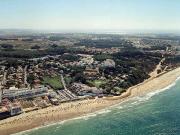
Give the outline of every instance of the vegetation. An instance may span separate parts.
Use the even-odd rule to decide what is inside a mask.
[[[13,49],[14,46],[10,44],[1,44],[0,46],[5,49]]]
[[[63,87],[60,76],[50,77],[51,76],[47,76],[43,77],[43,79],[42,84],[43,82],[43,84],[51,86],[52,88],[56,90],[61,89],[63,89]]]
[[[54,44],[50,46],[53,48],[57,48],[59,46],[55,44]]]
[[[85,77],[82,73],[77,73],[73,78],[74,82],[80,82],[86,84],[87,82],[86,78]]]
[[[85,46],[89,47],[104,48],[119,47],[126,47],[131,46],[132,48],[132,43],[122,39],[112,39],[114,40],[106,39],[102,39],[96,40],[84,39],[77,43],[74,44],[77,46]]]
[[[71,77],[65,77],[64,79],[67,85],[70,85],[72,82],[73,81]]]
[[[52,36],[48,38],[50,39],[48,40],[53,41],[59,41],[66,38],[58,36]]]
[[[79,60],[80,57],[74,54],[63,54],[61,57],[61,59],[66,60],[72,61],[76,61]]]
[[[36,80],[35,76],[30,74],[31,75],[27,76],[27,81],[30,85],[31,89],[34,83],[35,78]]]
[[[55,49],[36,50],[29,50],[19,49],[7,50],[9,51],[4,50],[0,50],[0,57],[16,58],[33,58],[40,57],[48,55],[59,55],[64,53],[65,51],[65,49],[61,47],[59,47]]]
[[[99,87],[103,84],[106,84],[108,82],[105,80],[92,80],[94,81],[90,80],[86,82],[89,84],[91,85],[89,86],[94,86],[98,88],[101,88]]]
[[[32,87],[34,82],[39,82],[40,79],[43,84],[51,86],[55,90],[63,88],[60,76],[51,77],[53,76],[43,76],[48,74],[47,72],[58,75],[59,73],[64,74],[67,87],[70,87],[72,83],[76,82],[85,84],[96,87],[102,89],[104,94],[117,95],[121,94],[128,88],[132,86],[142,82],[149,77],[149,73],[152,71],[162,58],[162,54],[166,59],[163,65],[163,69],[168,65],[171,69],[180,66],[180,57],[174,54],[173,46],[169,45],[171,41],[160,41],[156,39],[149,39],[145,37],[140,40],[138,36],[139,43],[137,46],[133,45],[137,42],[132,43],[128,38],[124,39],[122,36],[108,35],[88,35],[88,38],[82,37],[76,37],[69,40],[69,36],[63,35],[61,36],[52,34],[48,36],[47,35],[44,43],[43,38],[40,40],[42,44],[37,44],[34,39],[33,42],[28,42],[29,47],[20,48],[23,46],[17,47],[18,43],[14,42],[13,46],[8,42],[0,45],[0,58],[2,62],[5,61],[2,65],[4,65],[8,68],[13,67],[17,68],[20,64],[24,69],[24,65],[27,65],[27,68],[31,67],[34,73],[36,68],[42,69],[35,74],[28,74],[27,79],[28,82]],[[80,64],[81,57],[76,54],[92,54],[95,61],[93,64],[87,64],[82,60],[81,62],[84,64]],[[111,66],[102,66],[101,62],[107,59],[112,59],[115,63],[115,67],[110,64],[105,64]],[[120,52],[112,54],[114,51],[113,47],[117,47]],[[44,58],[42,59],[40,57],[46,56],[51,54],[51,57]],[[110,54],[105,54],[103,50],[109,51]],[[14,84],[14,81],[9,81],[10,85]],[[166,52],[166,47],[169,47],[169,52]],[[31,41],[33,38],[27,39],[27,41]],[[61,55],[56,57],[52,57],[54,55]],[[39,58],[41,59],[37,59],[33,60],[31,58]],[[96,48],[107,48],[105,49],[95,49]],[[61,40],[65,40],[62,42],[57,42]],[[46,41],[49,40],[49,43]],[[85,73],[85,69],[87,69]],[[101,78],[105,80],[99,79]]]
[[[30,48],[32,49],[37,49],[37,50],[41,48],[39,47],[41,46],[35,45]]]
[[[103,61],[107,59],[112,59],[112,56],[108,54],[96,54],[98,55],[94,55],[94,59],[98,61]]]
[[[132,51],[122,51],[113,55],[112,54],[112,59],[115,61],[116,65],[116,67],[110,67],[100,68],[100,72],[101,74],[104,73],[104,76],[111,81],[108,81],[108,82],[101,85],[100,86],[104,91],[105,94],[116,94],[124,92],[124,90],[132,86],[142,82],[146,79],[149,78],[149,75],[148,75],[155,67],[159,62],[161,59],[161,55],[155,54],[156,55],[152,54],[143,52],[135,50],[130,50]],[[116,89],[113,88],[117,87],[116,88]]]
[[[169,67],[172,66],[172,67],[176,67],[180,66],[180,56],[168,56],[165,61],[164,64],[164,66],[169,65]]]
[[[122,88],[116,87],[114,87],[111,91],[111,93],[115,95],[119,95],[125,92],[126,92],[126,90]]]

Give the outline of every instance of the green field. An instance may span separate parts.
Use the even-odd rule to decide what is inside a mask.
[[[50,86],[54,89],[56,90],[61,89],[63,89],[63,87],[60,76],[50,77],[51,76],[46,76],[44,77],[43,78],[43,82],[42,83]]]
[[[107,83],[107,80],[94,80],[92,81],[88,81],[88,83],[98,88],[99,88],[101,84],[103,84]]]

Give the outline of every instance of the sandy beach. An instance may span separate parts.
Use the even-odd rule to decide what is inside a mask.
[[[173,70],[154,77],[152,77],[142,83],[132,87],[127,90],[127,92],[122,94],[121,96],[96,99],[91,99],[79,101],[72,102],[68,103],[64,103],[58,106],[50,107],[43,109],[27,113],[22,114],[18,116],[13,117],[3,120],[0,121],[0,135],[8,135],[14,133],[31,129],[37,127],[49,124],[50,123],[62,121],[68,119],[74,118],[80,116],[100,110],[107,107],[121,102],[129,98],[137,96],[142,96],[150,92],[165,88],[166,87],[173,83],[180,75],[180,68],[178,68]]]

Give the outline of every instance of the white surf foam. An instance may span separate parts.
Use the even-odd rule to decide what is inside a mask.
[[[14,135],[28,135],[28,133],[39,129],[49,127],[55,125],[61,125],[69,121],[77,120],[80,119],[87,120],[92,117],[96,117],[98,115],[107,113],[112,112],[110,111],[114,108],[119,109],[130,108],[134,106],[149,100],[150,99],[154,96],[162,92],[171,88],[176,85],[176,84],[178,80],[179,82],[180,78],[179,76],[173,83],[166,87],[162,89],[157,90],[146,94],[145,96],[129,98],[126,100],[125,100],[118,104],[114,105],[110,107],[108,107],[105,109],[103,109],[99,111],[93,112],[95,113],[90,113],[80,117],[78,117],[71,119],[66,120],[55,123],[48,123],[48,125],[44,125],[40,127],[34,128],[29,130],[23,131],[22,132],[13,134]],[[123,103],[125,103],[129,102],[129,101],[132,103],[129,105]],[[134,101],[135,102],[132,102],[130,101]],[[59,128],[58,126],[57,128]]]
[[[134,107],[132,106],[138,105],[145,102],[149,100],[154,96],[159,94],[171,88],[177,84],[177,83],[180,79],[180,77],[178,77],[173,83],[164,88],[157,90],[154,91],[146,94],[147,95],[141,96],[133,97],[126,100],[114,106],[113,107],[117,109],[122,109],[127,108],[125,109],[129,108]]]
[[[78,120],[82,119],[83,120],[87,120],[93,117],[96,117],[98,115],[105,114],[111,112],[111,110],[107,109],[102,109],[102,110],[94,112],[95,113],[91,113],[78,117],[66,120],[54,123],[53,122],[51,123],[46,123],[43,125],[39,127],[28,130],[13,134],[11,135],[28,135],[29,132],[33,132],[33,131],[48,127],[54,126],[57,125],[56,129],[57,128],[60,128],[60,126],[69,121]]]

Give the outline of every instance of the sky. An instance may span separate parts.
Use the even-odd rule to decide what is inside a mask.
[[[66,30],[73,31],[77,30],[82,31],[91,30],[89,31],[102,30],[149,30],[176,31],[180,31],[180,0],[0,0],[0,29],[23,29],[46,30]]]

